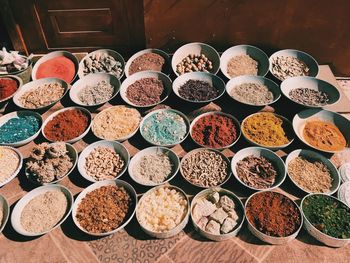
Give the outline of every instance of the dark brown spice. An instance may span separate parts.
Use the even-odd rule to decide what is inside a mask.
[[[157,103],[161,101],[161,96],[164,90],[164,87],[162,81],[156,78],[143,78],[141,79],[136,81],[127,88],[126,97],[134,104],[140,106],[148,106]]]
[[[148,53],[141,55],[133,60],[129,68],[129,75],[131,75],[137,72],[148,70],[157,71],[162,71],[162,67],[163,68],[165,63],[165,59],[160,55],[155,53]]]
[[[207,82],[206,81],[194,80],[190,79],[192,80],[189,80],[185,83],[179,88],[179,95],[184,98],[191,101],[195,101],[199,102],[204,101],[215,99],[219,94],[218,90]]]

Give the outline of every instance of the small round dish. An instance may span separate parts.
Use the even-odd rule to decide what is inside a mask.
[[[331,111],[319,109],[306,109],[296,114],[293,119],[293,127],[294,131],[297,136],[302,142],[310,147],[319,151],[331,153],[336,153],[340,151],[329,151],[317,148],[308,143],[305,139],[303,135],[303,131],[307,122],[309,121],[318,120],[332,123],[334,125],[338,128],[345,138],[347,143],[345,150],[349,147],[350,141],[350,121],[346,118],[339,114]]]
[[[273,60],[280,56],[289,57],[294,57],[304,62],[309,68],[309,75],[307,75],[311,77],[315,77],[319,74],[319,69],[317,61],[310,55],[302,51],[291,49],[286,49],[275,52],[269,58],[269,70],[274,77],[275,77],[281,81],[285,80],[280,78],[279,78],[272,72],[273,64]]]
[[[109,148],[116,152],[116,153],[120,155],[124,162],[124,166],[123,168],[115,178],[116,179],[117,179],[123,175],[127,169],[130,159],[130,155],[128,151],[124,146],[124,145],[118,142],[114,141],[110,141],[102,140],[103,141],[98,141],[93,143],[88,146],[80,153],[78,163],[78,169],[80,174],[87,180],[94,183],[100,181],[87,174],[85,166],[86,166],[86,159],[92,151],[98,147]]]
[[[5,185],[11,181],[11,180],[15,178],[20,171],[22,167],[23,163],[23,157],[19,150],[18,150],[15,148],[7,146],[0,146],[0,156],[1,154],[1,149],[6,148],[11,150],[15,152],[19,159],[19,162],[16,170],[5,180],[1,182],[0,183],[0,187],[4,186]],[[1,155],[0,158],[3,158]]]
[[[153,53],[161,56],[164,58],[165,62],[162,68],[162,72],[165,74],[169,74],[171,66],[169,65],[171,64],[170,57],[167,53],[162,50],[153,48],[148,48],[150,49],[145,49],[140,51],[136,53],[132,56],[130,57],[125,66],[125,75],[126,77],[130,77],[129,70],[130,66],[134,60],[142,55],[148,54],[149,53]]]
[[[20,199],[16,204],[12,212],[11,219],[11,223],[15,231],[20,234],[26,236],[38,236],[43,235],[51,231],[59,226],[66,220],[70,213],[72,209],[73,201],[73,196],[69,189],[59,184],[53,184],[49,185],[41,186],[29,192]],[[62,192],[66,196],[67,200],[67,206],[66,211],[64,215],[61,219],[55,226],[48,230],[39,233],[29,232],[25,230],[21,223],[21,215],[23,210],[28,203],[34,198],[49,191],[53,191],[58,190]]]
[[[168,182],[173,179],[178,172],[179,170],[179,166],[180,162],[179,158],[176,154],[176,153],[165,147],[156,146],[152,147],[149,147],[140,151],[136,154],[134,156],[131,160],[128,167],[128,173],[133,180],[137,183],[141,185],[148,186],[156,186],[167,183]],[[167,156],[169,158],[172,165],[171,172],[168,176],[164,181],[160,183],[156,183],[151,181],[147,182],[141,181],[136,175],[134,169],[139,161],[140,161],[142,157],[152,154],[163,154]]]
[[[64,80],[56,78],[43,78],[41,79],[35,80],[27,83],[24,85],[18,90],[13,98],[14,103],[20,108],[25,109],[36,111],[47,109],[53,106],[54,105],[64,97],[67,92],[69,88],[69,86]],[[38,108],[27,108],[20,102],[20,98],[27,92],[36,90],[39,86],[42,86],[46,84],[50,84],[51,83],[58,83],[63,87],[64,91],[61,97],[57,100],[56,100],[49,104]]]
[[[289,78],[285,80],[281,83],[281,90],[284,96],[293,102],[302,106],[310,108],[320,108],[336,104],[340,99],[341,96],[340,93],[336,87],[329,83],[320,79],[313,77],[299,76],[301,77],[295,77]],[[306,88],[326,93],[330,101],[325,105],[321,106],[315,106],[303,104],[293,100],[290,95],[291,91],[298,88]]]
[[[304,189],[292,178],[288,172],[288,167],[290,162],[297,157],[301,157],[313,163],[315,162],[319,162],[325,165],[328,169],[333,180],[332,181],[332,185],[330,191],[324,194],[333,195],[338,189],[340,185],[340,179],[339,174],[336,168],[331,161],[322,155],[316,152],[308,150],[301,149],[297,149],[288,154],[287,158],[286,159],[286,167],[287,173],[291,181],[301,190],[306,193],[310,194],[311,192]]]
[[[350,207],[350,182],[348,181],[343,183],[342,183],[339,188],[337,194],[337,198],[341,201],[345,203],[346,205]]]
[[[233,78],[228,74],[227,69],[228,64],[231,58],[241,55],[248,55],[253,59],[258,62],[258,71],[257,75],[260,76],[264,76],[268,73],[269,69],[269,59],[265,52],[258,48],[254,46],[248,45],[237,45],[228,49],[221,55],[220,60],[220,69],[223,74],[229,79]]]
[[[101,237],[109,235],[117,232],[125,227],[132,219],[135,213],[138,197],[137,199],[137,194],[134,188],[128,183],[124,181],[120,180],[103,180],[105,181],[100,181],[93,184],[84,189],[77,197],[73,205],[72,212],[72,217],[75,224],[81,231],[89,235]],[[89,193],[103,186],[114,186],[123,187],[130,196],[132,200],[132,204],[122,224],[115,229],[108,232],[100,233],[96,233],[90,232],[83,228],[79,223],[77,219],[77,211],[80,204],[83,198]]]
[[[103,53],[108,55],[114,58],[115,60],[120,62],[121,64],[122,71],[118,79],[120,79],[124,76],[125,61],[122,55],[115,51],[110,49],[101,49],[88,53],[80,62],[78,68],[78,75],[81,80],[86,75],[84,72],[84,61],[92,55],[100,54]],[[89,73],[87,74],[91,74],[93,73]]]
[[[279,100],[281,96],[281,92],[279,87],[276,83],[269,79],[261,76],[239,76],[237,77],[231,78],[226,84],[226,93],[234,100],[246,105],[258,107],[262,106],[266,106],[274,103]],[[242,101],[241,101],[237,99],[231,95],[233,90],[235,87],[247,83],[253,83],[259,85],[263,85],[267,87],[272,94],[273,95],[273,99],[271,102],[262,104],[254,104]]]
[[[71,53],[67,51],[55,51],[47,54],[40,58],[35,64],[32,71],[31,76],[32,80],[37,80],[36,74],[37,76],[37,71],[40,65],[45,62],[54,58],[58,57],[63,56],[71,60],[74,64],[75,69],[75,73],[74,76],[70,82],[71,83],[73,83],[77,76],[79,65],[78,59]],[[54,76],[49,76],[52,77],[56,77]]]
[[[23,84],[23,82],[21,78],[17,76],[8,75],[2,76],[0,73],[0,79],[5,79],[7,78],[15,80],[17,84],[17,89],[14,93],[7,97],[0,100],[0,108],[3,105],[15,96],[15,95],[22,86]]]
[[[201,114],[194,119],[191,123],[190,128],[190,135],[192,139],[195,143],[201,147],[209,148],[219,150],[221,150],[232,147],[239,139],[241,135],[240,123],[239,122],[236,118],[229,114],[223,112],[217,111],[213,111],[215,112],[208,112]],[[230,144],[222,147],[216,148],[214,148],[209,145],[200,144],[193,136],[193,127],[195,126],[196,122],[200,120],[202,118],[211,115],[218,115],[230,118],[232,121],[235,127],[236,133],[236,137],[234,141]],[[208,133],[211,133],[209,130]]]
[[[17,142],[11,143],[0,143],[0,145],[3,145],[15,147],[19,147],[29,143],[35,139],[39,135],[43,125],[43,121],[41,115],[36,112],[32,111],[24,110],[26,111],[17,111],[9,113],[0,117],[0,127],[4,124],[11,119],[21,117],[29,116],[33,116],[38,120],[39,124],[39,128],[37,132],[31,136],[26,139]]]
[[[181,99],[188,102],[199,104],[203,104],[208,103],[214,101],[218,99],[224,94],[225,90],[225,84],[223,80],[219,77],[211,73],[203,72],[192,72],[184,74],[183,74],[177,77],[174,81],[172,87],[174,93]],[[196,80],[203,81],[208,83],[212,86],[218,91],[218,95],[214,98],[209,100],[199,101],[195,101],[187,99],[183,97],[179,94],[179,89],[189,80]]]
[[[76,104],[82,107],[97,107],[102,105],[111,100],[119,93],[120,87],[120,80],[115,76],[111,74],[105,73],[92,73],[83,77],[73,84],[73,85],[69,92],[69,95],[72,101]],[[80,92],[86,88],[88,86],[97,86],[97,84],[102,81],[106,81],[109,84],[113,86],[114,90],[112,96],[108,99],[102,102],[90,105],[85,104],[80,100],[79,96]]]
[[[120,90],[120,94],[122,99],[128,104],[134,107],[144,108],[151,107],[155,106],[165,101],[169,96],[171,92],[172,88],[172,84],[171,80],[168,76],[161,72],[153,71],[141,71],[143,72],[138,72],[126,78],[121,85]],[[143,106],[142,105],[138,105],[130,101],[127,95],[127,93],[129,86],[133,84],[133,83],[142,79],[144,78],[154,78],[159,80],[162,82],[164,89],[161,95],[160,100],[159,102]]]
[[[260,147],[249,147],[241,150],[236,153],[233,157],[231,161],[231,169],[233,174],[238,181],[245,186],[255,191],[266,190],[264,191],[271,190],[280,186],[284,181],[286,177],[286,169],[285,165],[283,161],[277,154],[270,150]],[[251,155],[258,157],[262,157],[266,158],[270,162],[271,162],[277,173],[274,184],[267,188],[257,188],[250,186],[242,181],[239,177],[236,169],[237,163],[246,157]]]
[[[241,200],[232,192],[226,189],[219,187],[213,187],[215,188],[206,189],[201,191],[192,199],[191,206],[191,219],[195,229],[197,231],[204,237],[214,241],[223,241],[231,238],[236,236],[242,227],[245,219],[244,206]],[[214,191],[221,195],[225,195],[229,197],[233,200],[235,205],[234,209],[238,216],[237,223],[231,231],[225,234],[218,234],[220,235],[210,233],[202,229],[195,220],[193,213],[194,207],[199,199],[205,198],[211,195]]]
[[[343,183],[344,183],[348,181],[350,181],[350,162],[347,162],[343,164],[339,167],[338,172],[339,170],[339,174]]]
[[[20,70],[18,70],[10,72],[3,74],[0,73],[0,77],[11,77],[13,76],[18,77],[22,80],[23,84],[24,84],[30,81],[32,69],[33,63],[32,58],[27,57],[29,56],[19,55],[25,60],[27,60],[27,67]]]
[[[6,224],[9,218],[10,212],[10,208],[8,202],[5,197],[0,194],[0,209],[2,209],[2,215],[3,213],[2,220],[0,222],[0,233],[2,232],[5,227]]]
[[[181,75],[177,72],[177,65],[186,57],[191,54],[198,55],[203,54],[212,62],[213,68],[208,72],[215,74],[217,74],[219,70],[220,66],[220,57],[217,51],[211,46],[207,44],[198,42],[192,42],[194,43],[189,43],[184,45],[177,49],[175,53],[173,55],[171,63],[172,65],[172,69],[177,76]]]

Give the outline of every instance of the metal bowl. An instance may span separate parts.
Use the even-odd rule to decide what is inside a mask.
[[[8,75],[2,76],[4,75],[0,75],[0,79],[7,78],[12,79],[16,81],[18,86],[16,91],[11,95],[7,97],[2,99],[1,101],[0,99],[0,107],[1,107],[7,102],[15,96],[15,95],[22,86],[23,84],[23,82],[21,78],[17,76]]]

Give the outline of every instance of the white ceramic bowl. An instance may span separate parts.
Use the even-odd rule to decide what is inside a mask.
[[[311,145],[304,139],[303,132],[305,126],[308,121],[319,120],[329,122],[335,125],[341,132],[345,138],[347,143],[347,148],[349,147],[350,141],[350,121],[346,118],[341,115],[331,111],[319,109],[306,109],[296,114],[293,119],[293,128],[295,133],[302,142],[311,147],[319,151],[331,153],[335,153],[338,151],[328,151],[317,148]]]
[[[75,69],[75,74],[70,83],[73,83],[76,78],[78,72],[79,64],[78,59],[71,53],[67,51],[55,51],[47,54],[40,58],[35,64],[32,71],[31,76],[32,80],[37,80],[36,74],[39,67],[42,63],[47,61],[56,57],[63,56],[69,59],[74,63]],[[52,77],[56,77],[54,76],[49,76]]]
[[[119,78],[120,80],[124,74],[125,62],[125,61],[122,55],[115,51],[110,49],[99,49],[89,53],[81,60],[79,64],[78,75],[80,79],[84,77],[86,74],[83,72],[84,68],[84,60],[93,54],[98,53],[105,53],[113,57],[115,60],[120,62],[121,64],[122,71]],[[88,74],[92,74],[94,73],[90,73]]]
[[[274,59],[280,56],[285,56],[294,57],[304,62],[309,68],[309,76],[311,77],[315,77],[319,74],[319,69],[317,61],[310,55],[302,51],[291,49],[285,49],[276,52],[272,54],[269,58],[270,63],[269,70],[271,73],[273,75],[278,79],[282,81],[282,79],[278,78],[272,73],[272,69],[273,63],[272,64],[273,59]]]
[[[343,183],[347,182],[348,180],[349,182],[350,177],[349,172],[350,174],[350,162],[345,162],[347,163],[344,163],[340,166],[338,170],[339,172],[339,174]]]
[[[2,232],[5,227],[6,224],[8,220],[10,212],[10,208],[8,203],[5,197],[1,195],[0,196],[0,209],[2,209],[3,215],[2,221],[0,223],[0,233]]]
[[[190,128],[190,135],[192,139],[195,143],[201,147],[210,148],[218,150],[220,150],[232,147],[239,139],[241,135],[240,124],[238,120],[236,118],[229,114],[223,112],[217,111],[213,111],[215,112],[208,112],[201,114],[194,119],[191,123]],[[192,134],[193,132],[193,128],[197,121],[198,121],[202,118],[211,115],[219,115],[227,117],[231,119],[234,124],[236,131],[236,139],[230,144],[226,146],[218,148],[213,148],[208,145],[203,145],[198,142],[194,139]]]
[[[23,84],[23,82],[21,78],[13,75],[9,75],[3,76],[0,74],[0,79],[5,78],[7,78],[12,79],[16,81],[18,86],[16,91],[11,95],[5,98],[0,100],[0,106],[2,105],[15,96],[15,95],[22,86]]]
[[[245,219],[244,208],[242,201],[232,192],[228,190],[224,189],[220,187],[216,187],[212,188],[203,190],[193,197],[191,204],[191,219],[195,229],[197,231],[203,236],[211,240],[216,241],[223,241],[231,238],[237,236],[238,233],[242,227],[243,224]],[[198,199],[204,198],[211,194],[214,190],[222,195],[226,195],[230,197],[234,201],[235,205],[235,210],[239,217],[237,221],[238,221],[236,226],[235,226],[233,230],[228,233],[224,234],[217,235],[209,233],[199,227],[197,223],[195,221],[192,213],[194,206],[196,203]]]
[[[118,93],[121,85],[119,79],[115,76],[111,74],[105,73],[92,73],[83,77],[73,84],[73,85],[69,92],[69,95],[72,101],[76,104],[83,107],[93,107],[100,106],[109,101],[113,99]],[[113,86],[114,90],[112,96],[108,99],[100,103],[89,105],[83,103],[79,98],[79,93],[88,86],[97,86],[97,84],[102,81],[106,81],[109,84]]]
[[[308,194],[312,192],[310,192],[304,189],[292,178],[288,172],[288,166],[291,161],[297,157],[301,157],[311,162],[319,162],[325,165],[328,169],[332,178],[333,179],[331,188],[329,192],[325,193],[326,194],[331,195],[335,193],[338,189],[340,185],[340,179],[338,171],[331,161],[322,155],[316,152],[308,150],[301,149],[297,149],[288,154],[287,158],[286,159],[286,169],[289,177],[294,184],[300,189]]]
[[[340,99],[341,95],[337,88],[331,84],[323,80],[312,77],[301,76],[299,77],[295,77],[289,78],[285,80],[281,83],[281,90],[284,96],[295,103],[296,103],[305,107],[312,108],[319,108],[330,105],[336,104]],[[321,91],[327,94],[329,99],[328,105],[320,106],[316,106],[306,105],[295,101],[290,97],[289,93],[293,90],[298,88],[308,88],[317,91]]]
[[[41,79],[35,80],[27,83],[24,85],[18,90],[13,98],[14,103],[20,108],[24,109],[33,110],[33,111],[38,110],[48,109],[49,108],[55,104],[63,98],[67,92],[69,88],[69,86],[64,80],[56,78],[43,78]],[[64,89],[64,93],[63,94],[59,99],[54,101],[48,105],[37,108],[27,108],[21,103],[20,98],[27,92],[36,90],[39,86],[43,86],[45,84],[49,84],[51,83],[57,83],[61,84],[62,88]]]
[[[165,147],[155,146],[153,147],[149,147],[144,149],[140,151],[136,154],[134,156],[131,160],[128,167],[128,173],[133,180],[137,183],[141,185],[148,186],[155,186],[163,184],[168,182],[173,179],[179,170],[179,166],[180,162],[179,157],[172,150]],[[135,175],[133,170],[134,168],[143,156],[151,155],[152,154],[163,154],[167,156],[168,156],[172,165],[172,170],[171,172],[166,179],[166,180],[160,183],[154,183],[150,182],[148,183],[140,181]]]
[[[264,76],[268,73],[269,69],[269,59],[265,52],[258,48],[254,46],[248,45],[237,45],[228,49],[221,55],[220,62],[220,69],[223,74],[228,78],[231,79],[232,77],[228,74],[227,69],[228,63],[233,57],[241,55],[248,55],[253,59],[258,62],[258,71],[257,75],[260,76]]]
[[[12,212],[11,219],[11,223],[15,231],[22,235],[27,236],[37,236],[45,234],[51,231],[61,225],[67,218],[71,211],[73,202],[73,196],[69,189],[59,184],[50,184],[52,185],[47,185],[36,188],[25,195],[17,202]],[[65,213],[61,220],[53,227],[46,231],[38,233],[30,232],[26,231],[23,227],[20,220],[22,212],[25,207],[31,200],[39,195],[43,194],[48,191],[52,191],[54,190],[58,190],[62,191],[65,195],[67,199],[67,208]]]
[[[19,161],[17,169],[13,172],[11,176],[8,177],[5,181],[1,182],[0,183],[0,187],[1,187],[5,185],[11,181],[11,180],[15,178],[20,171],[22,167],[23,163],[23,157],[19,150],[18,150],[15,148],[7,146],[0,146],[0,150],[2,148],[7,148],[14,151],[17,155],[19,159]]]
[[[195,103],[208,103],[212,101],[216,100],[222,96],[224,94],[225,90],[225,84],[223,80],[219,77],[211,73],[203,72],[192,72],[190,73],[186,73],[179,76],[175,79],[173,83],[172,88],[174,92],[179,98],[188,102]],[[180,87],[184,85],[188,80],[196,80],[203,81],[207,82],[212,86],[218,91],[218,96],[212,99],[203,101],[195,101],[187,99],[183,97],[179,94],[179,91]]]
[[[161,56],[165,59],[165,62],[162,68],[162,72],[165,74],[169,74],[170,70],[170,57],[167,53],[162,50],[153,48],[148,48],[150,49],[145,49],[140,51],[136,53],[132,56],[130,57],[125,66],[125,73],[126,77],[130,77],[129,70],[130,66],[134,60],[142,55],[149,53],[153,53],[157,54]]]
[[[176,67],[184,58],[191,54],[193,54],[197,55],[204,54],[211,62],[212,60],[212,64],[213,68],[208,72],[215,74],[219,71],[220,65],[220,57],[217,51],[211,46],[207,44],[198,42],[192,42],[194,43],[189,43],[184,45],[177,49],[175,53],[173,55],[171,63],[172,64],[172,68],[174,72],[177,76],[181,75],[177,72]]]
[[[342,247],[348,245],[350,242],[350,238],[346,239],[342,239],[333,237],[326,234],[322,232],[312,225],[311,223],[304,213],[303,208],[306,199],[307,199],[311,196],[318,195],[322,195],[335,200],[336,201],[342,203],[347,207],[348,207],[345,203],[332,196],[323,194],[310,194],[306,196],[305,196],[302,200],[300,208],[304,218],[304,227],[309,234],[316,239],[321,242],[328,246],[333,247]]]
[[[255,191],[266,190],[271,190],[280,186],[284,181],[286,177],[286,169],[285,165],[283,161],[277,154],[270,150],[260,147],[249,147],[241,150],[236,153],[233,157],[231,161],[231,169],[234,175],[239,182],[245,186]],[[237,168],[237,163],[249,155],[252,155],[256,157],[263,157],[270,161],[277,172],[276,178],[274,184],[268,188],[260,189],[262,188],[256,188],[248,185],[242,181],[239,177],[237,173],[236,166]]]
[[[72,143],[71,144],[76,142],[83,138],[89,131],[91,127],[92,119],[91,113],[86,109],[82,107],[78,107],[77,106],[73,107],[70,107],[64,108],[53,113],[45,120],[43,125],[42,132],[42,133],[45,138],[46,139],[51,142],[56,142],[52,140],[51,140],[46,136],[45,132],[45,128],[49,121],[50,121],[59,114],[65,111],[74,109],[82,111],[88,118],[88,125],[86,129],[82,134],[75,138],[74,138],[64,142],[68,143]]]
[[[24,140],[12,143],[0,143],[0,145],[5,145],[15,147],[19,147],[29,143],[32,141],[39,135],[42,128],[42,125],[43,121],[41,115],[35,112],[26,110],[27,111],[17,111],[9,113],[0,117],[0,127],[4,124],[9,120],[15,118],[26,116],[34,116],[39,122],[39,128],[37,132],[31,136]]]
[[[171,80],[168,76],[161,72],[151,71],[141,71],[143,72],[138,72],[130,76],[124,80],[120,88],[120,94],[122,99],[128,104],[134,107],[144,108],[148,107],[152,107],[161,103],[165,101],[169,96],[171,92],[172,88],[172,84]],[[143,106],[142,106],[135,104],[128,99],[127,95],[127,91],[130,85],[131,85],[135,82],[144,78],[154,78],[159,80],[162,82],[164,89],[159,102]]]
[[[296,231],[292,234],[288,236],[282,237],[278,237],[272,236],[265,234],[254,227],[248,219],[247,214],[247,205],[253,196],[260,194],[263,192],[269,192],[267,191],[261,191],[255,193],[248,198],[245,204],[245,215],[247,219],[249,231],[256,237],[264,242],[275,245],[282,245],[287,243],[290,242],[296,238],[300,231],[303,225],[303,217],[302,212],[298,205],[292,200],[288,197],[283,194],[279,193],[276,192],[276,193],[284,196],[293,202],[295,206],[299,212],[301,222],[300,225]]]
[[[133,217],[135,213],[137,202],[137,195],[135,189],[128,183],[124,181],[120,180],[103,180],[105,181],[100,181],[93,184],[84,189],[77,197],[73,205],[72,212],[72,217],[75,224],[79,229],[85,233],[93,236],[97,236],[101,237],[115,233],[123,228],[130,222]],[[132,203],[130,207],[126,217],[121,225],[115,229],[111,231],[103,233],[97,233],[89,232],[80,225],[76,217],[78,208],[83,198],[89,193],[103,186],[114,186],[123,187],[132,199]]]
[[[239,76],[232,78],[227,82],[226,87],[226,93],[233,99],[243,104],[245,104],[251,106],[264,106],[272,104],[276,102],[281,96],[281,92],[279,87],[276,83],[269,79],[261,76]],[[257,105],[237,100],[237,99],[232,96],[231,95],[233,88],[240,85],[247,83],[252,83],[260,85],[265,85],[273,95],[273,99],[270,103],[260,104]]]
[[[342,183],[339,188],[337,193],[337,197],[340,201],[344,202],[347,206],[350,206],[350,203],[348,199],[347,201],[347,195],[345,194],[349,191],[350,185],[350,181],[348,181],[343,183]]]
[[[116,153],[120,155],[124,162],[124,166],[123,168],[115,178],[116,179],[120,177],[124,174],[127,169],[130,159],[130,155],[128,151],[124,146],[124,145],[118,142],[114,141],[110,141],[102,140],[103,141],[98,141],[93,143],[88,146],[80,153],[78,163],[78,169],[80,174],[87,180],[91,182],[97,182],[99,181],[95,179],[87,174],[85,167],[86,163],[86,159],[89,154],[95,149],[98,147],[109,148],[116,152]]]
[[[188,222],[190,211],[190,203],[188,198],[183,190],[175,186],[171,185],[161,185],[153,188],[147,191],[141,198],[138,204],[136,211],[136,218],[142,230],[147,234],[153,237],[161,239],[169,238],[174,236],[181,232],[184,229]],[[157,189],[161,188],[163,187],[173,189],[182,194],[185,198],[187,202],[187,211],[185,216],[179,224],[171,230],[163,232],[157,232],[150,230],[146,228],[140,223],[139,215],[139,208],[146,196],[148,195]]]

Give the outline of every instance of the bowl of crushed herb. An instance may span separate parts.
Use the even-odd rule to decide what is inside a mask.
[[[304,218],[304,226],[308,233],[319,241],[328,246],[335,247],[341,247],[350,243],[350,208],[344,203],[332,196],[324,194],[309,194],[302,199],[301,208]]]

